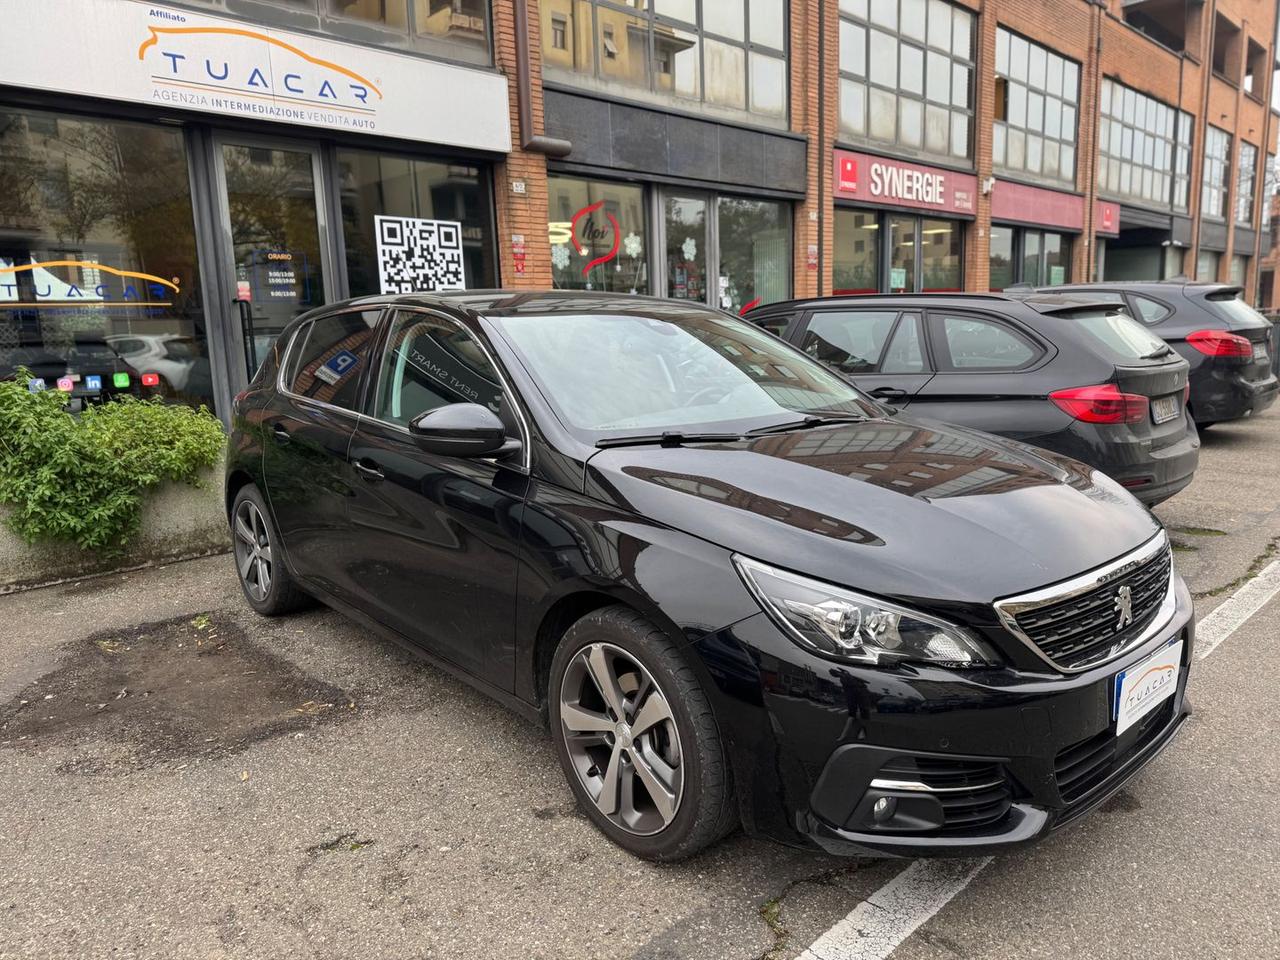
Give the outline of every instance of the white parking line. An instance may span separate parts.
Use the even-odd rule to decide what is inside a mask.
[[[1196,626],[1197,660],[1203,660],[1225,640],[1280,592],[1280,560],[1275,560],[1238,590],[1227,600],[1204,617]]]
[[[798,960],[884,960],[909,936],[963,890],[973,878],[992,861],[988,858],[957,860],[917,860],[865,900],[858,903],[848,915],[814,941]],[[1197,624],[1197,660],[1204,659],[1280,592],[1280,560],[1275,560]]]

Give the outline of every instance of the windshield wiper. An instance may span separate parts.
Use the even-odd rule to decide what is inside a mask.
[[[660,434],[636,435],[626,435],[602,438],[596,441],[595,446],[602,449],[616,447],[646,445],[657,445],[665,447],[675,447],[690,443],[702,443],[736,441],[742,439],[742,434],[736,433],[691,432],[666,431]]]
[[[1173,349],[1165,343],[1162,347],[1140,357],[1141,360],[1151,360],[1163,357],[1173,353]]]
[[[800,420],[758,428],[749,431],[748,435],[754,436],[788,432],[795,430],[810,429],[822,426],[866,422],[868,417],[848,415],[809,415]]]

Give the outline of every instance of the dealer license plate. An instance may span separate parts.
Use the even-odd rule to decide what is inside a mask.
[[[1179,640],[1158,651],[1152,656],[1116,676],[1114,686],[1116,730],[1117,737],[1175,694],[1178,683],[1183,642]]]
[[[1268,349],[1268,345],[1264,342],[1255,342],[1252,348],[1254,361],[1267,361],[1269,356]]]
[[[1151,410],[1154,423],[1159,424],[1167,422],[1177,417],[1179,413],[1179,405],[1180,395],[1171,395],[1155,398],[1151,404]]]

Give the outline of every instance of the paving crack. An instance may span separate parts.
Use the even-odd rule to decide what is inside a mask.
[[[1261,553],[1254,557],[1243,574],[1230,582],[1208,590],[1195,592],[1191,595],[1197,600],[1218,596],[1224,593],[1232,592],[1257,576],[1268,563],[1280,554],[1280,536],[1272,538]]]
[[[759,915],[774,938],[774,942],[772,946],[760,954],[757,960],[777,960],[789,945],[791,936],[790,931],[783,922],[781,917],[784,905],[794,890],[804,885],[835,886],[838,880],[857,871],[857,864],[794,879],[788,882],[778,894],[766,901],[759,909]]]

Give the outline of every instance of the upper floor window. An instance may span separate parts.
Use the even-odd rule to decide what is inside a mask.
[[[1202,9],[1200,4],[1185,4],[1179,0],[1125,0],[1121,14],[1125,22],[1167,48],[1179,52],[1186,50],[1188,36],[1197,37],[1199,33]]]
[[[491,63],[489,0],[188,0],[194,3],[225,9],[228,13],[271,25],[317,31],[366,43],[408,48],[449,59],[473,63]]]
[[[1107,194],[1184,211],[1188,210],[1192,117],[1119,82],[1104,77],[1101,94],[1099,129],[1099,182],[1101,191]]]
[[[997,28],[995,95],[993,137],[993,164],[1016,174],[1028,174],[1074,186],[1076,178],[1076,149],[1079,64],[1003,28]]]
[[[1235,215],[1237,222],[1251,227],[1254,222],[1253,207],[1254,209],[1257,156],[1257,148],[1251,144],[1241,140],[1239,163],[1236,186]]]
[[[1277,159],[1275,154],[1267,154],[1263,177],[1261,223],[1262,228],[1266,229],[1271,225],[1273,201],[1277,193],[1277,172],[1276,167]]]
[[[1201,216],[1220,220],[1226,218],[1231,160],[1231,134],[1209,124],[1206,129],[1206,140],[1203,166]]]
[[[852,139],[890,144],[911,152],[942,158],[972,159],[972,142],[974,50],[974,15],[943,0],[840,0],[840,125],[842,134]]]
[[[1212,69],[1215,74],[1234,85],[1239,82],[1241,74],[1241,29],[1220,13],[1215,13],[1212,53]]]
[[[745,112],[781,125],[787,114],[786,0],[626,0],[549,0],[542,4],[543,66],[547,78],[571,74],[574,85],[627,89],[644,99],[685,101],[708,112]]]

